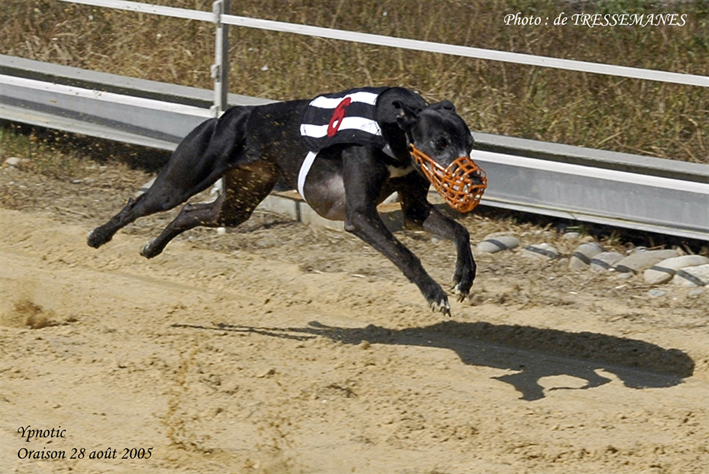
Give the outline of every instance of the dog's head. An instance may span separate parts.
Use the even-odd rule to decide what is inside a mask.
[[[470,157],[474,142],[471,132],[464,121],[456,112],[453,104],[447,100],[424,107],[412,106],[402,101],[395,101],[393,105],[397,110],[397,123],[406,134],[411,155],[416,168],[429,180],[437,191],[451,207],[460,212],[469,212],[477,206],[487,186],[486,175]]]

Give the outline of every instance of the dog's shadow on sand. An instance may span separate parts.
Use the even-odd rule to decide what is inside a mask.
[[[222,324],[216,324],[212,327],[177,324],[173,327],[261,334],[265,336],[299,340],[322,337],[348,344],[357,345],[362,343],[433,347],[453,350],[465,364],[517,371],[494,378],[510,384],[522,394],[521,398],[530,401],[545,398],[544,388],[539,382],[545,377],[565,375],[584,380],[586,385],[573,389],[587,389],[608,384],[612,380],[599,374],[598,369],[614,374],[628,387],[638,389],[672,387],[693,374],[695,363],[687,354],[677,349],[668,349],[643,341],[587,332],[578,333],[514,325],[497,325],[484,322],[467,322],[445,321],[428,326],[394,330],[372,325],[362,328],[348,328],[329,326],[313,321],[305,327],[256,327]]]

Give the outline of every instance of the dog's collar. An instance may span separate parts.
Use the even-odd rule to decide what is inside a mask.
[[[445,168],[410,143],[409,150],[414,161],[424,175],[449,206],[461,213],[470,212],[479,204],[487,185],[487,178],[485,172],[468,156],[462,156],[453,161],[449,166]]]

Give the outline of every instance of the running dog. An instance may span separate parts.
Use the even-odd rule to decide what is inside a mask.
[[[319,215],[332,220],[344,220],[346,229],[385,255],[419,288],[432,310],[451,316],[447,293],[425,271],[419,259],[386,228],[377,211],[377,205],[397,191],[407,227],[424,230],[453,241],[457,251],[452,290],[461,302],[470,292],[477,271],[466,228],[438,211],[426,198],[431,183],[450,206],[463,213],[476,206],[487,184],[485,174],[469,158],[474,142],[470,130],[449,101],[430,104],[408,88],[356,88],[336,94],[321,95],[311,100],[296,100],[257,106],[239,106],[228,109],[221,117],[207,120],[190,132],[177,148],[148,191],[132,200],[112,219],[89,234],[87,244],[96,249],[109,241],[117,231],[141,217],[173,208],[222,179],[224,190],[214,202],[184,205],[180,213],[157,238],[147,243],[140,253],[147,258],[158,256],[175,236],[196,226],[233,227],[245,222],[281,178],[296,190]]]

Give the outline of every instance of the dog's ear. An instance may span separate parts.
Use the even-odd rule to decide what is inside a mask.
[[[400,128],[405,131],[409,130],[418,120],[418,116],[422,109],[416,106],[412,106],[400,100],[395,100],[392,104],[396,111],[396,119]]]
[[[436,110],[444,110],[449,111],[455,113],[456,111],[454,104],[448,100],[444,100],[442,101],[431,105],[430,108]]]

